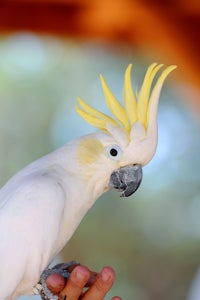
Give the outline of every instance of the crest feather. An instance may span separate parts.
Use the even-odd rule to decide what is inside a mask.
[[[155,77],[160,68],[164,65],[163,64],[159,64],[153,63],[148,68],[145,76],[140,90],[138,94],[138,108],[137,113],[138,111],[138,117],[139,121],[143,124],[146,129],[147,127],[147,115],[149,98],[150,92],[152,85],[153,80]]]
[[[125,71],[124,80],[124,90],[123,92],[124,108],[115,97],[107,85],[104,77],[100,74],[100,78],[103,90],[107,105],[113,115],[113,118],[93,108],[87,104],[79,97],[78,100],[80,107],[76,106],[77,113],[91,125],[100,129],[108,132],[108,124],[112,124],[112,126],[123,129],[128,134],[130,134],[132,126],[138,121],[144,128],[147,132],[149,125],[151,128],[151,123],[156,120],[157,108],[161,89],[164,82],[169,73],[175,69],[176,65],[171,65],[164,70],[158,78],[153,88],[152,85],[156,75],[163,65],[163,64],[152,63],[148,68],[146,73],[140,91],[134,93],[131,82],[131,71],[132,65],[130,64]]]
[[[125,72],[124,81],[123,98],[125,106],[126,112],[126,113],[131,124],[132,126],[137,120],[137,104],[136,97],[133,91],[132,87],[131,78],[131,74],[132,64],[130,64],[127,68]]]
[[[149,114],[150,107],[152,111],[154,107],[153,106],[157,107],[157,103],[159,99],[161,89],[166,78],[173,70],[177,68],[177,66],[176,65],[173,65],[169,66],[162,72],[155,85],[152,91],[149,101],[147,117],[147,124],[149,124],[149,123],[150,112]]]
[[[89,114],[83,110],[81,109],[77,106],[75,107],[78,114],[91,125],[98,128],[98,129],[105,130],[106,130],[106,124],[107,124],[105,120],[99,119]]]
[[[124,108],[115,97],[111,91],[108,87],[104,78],[101,74],[100,77],[100,78],[106,101],[108,107],[112,113],[116,118],[122,125],[125,129],[125,130],[129,131],[130,130],[130,126],[128,118],[126,112]]]
[[[114,124],[112,125],[118,126],[118,124],[115,120],[103,113],[93,108],[86,103],[80,98],[78,98],[79,105],[81,106],[81,110],[79,107],[76,107],[76,111],[80,114],[80,110],[83,118],[83,113],[84,115],[84,119],[90,123],[91,125],[95,126],[95,121],[99,125],[95,127],[97,127],[103,130],[106,130],[106,124],[109,123]],[[87,119],[88,117],[88,121]]]

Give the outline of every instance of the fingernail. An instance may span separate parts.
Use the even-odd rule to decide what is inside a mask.
[[[110,272],[109,272],[105,269],[103,269],[101,273],[102,280],[105,282],[109,280],[111,276],[110,277]]]
[[[81,280],[85,279],[86,275],[85,271],[82,269],[78,267],[77,267],[76,271],[76,275],[75,273],[77,279],[80,280]]]

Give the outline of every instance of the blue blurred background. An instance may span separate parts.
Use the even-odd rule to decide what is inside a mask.
[[[195,300],[200,299],[197,274],[200,260],[200,161],[199,116],[191,105],[188,96],[196,93],[195,88],[177,79],[174,70],[165,83],[161,95],[159,110],[159,142],[156,154],[150,164],[144,168],[144,179],[140,189],[128,199],[121,199],[116,192],[110,191],[100,198],[87,215],[71,240],[57,260],[68,261],[74,259],[97,271],[104,265],[111,265],[116,271],[117,278],[114,287],[106,299],[110,299],[111,295],[118,294],[125,300],[137,299],[142,300]],[[0,36],[0,184],[2,185],[16,172],[32,161],[53,150],[74,138],[95,131],[75,113],[76,100],[79,95],[90,104],[108,113],[103,97],[98,73],[103,73],[110,87],[118,99],[122,99],[123,75],[128,64],[132,62],[134,66],[132,74],[133,85],[139,87],[148,65],[153,62],[150,58],[126,45],[117,48],[105,43],[67,39],[45,35],[41,36],[28,32]]]

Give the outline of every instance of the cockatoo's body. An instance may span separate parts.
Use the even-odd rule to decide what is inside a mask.
[[[86,105],[82,99],[78,100],[83,109],[77,108],[78,113],[89,122],[102,130],[98,132],[70,142],[61,148],[49,154],[27,166],[13,177],[7,183],[0,191],[0,300],[14,299],[22,294],[31,294],[43,271],[64,246],[70,238],[84,216],[99,196],[112,187],[123,191],[122,196],[128,196],[136,190],[141,180],[141,166],[146,164],[152,157],[155,151],[157,142],[157,125],[156,120],[158,99],[161,87],[168,73],[173,70],[174,66],[168,67],[159,78],[149,99],[151,85],[154,77],[161,66],[154,64],[149,67],[140,93],[138,103],[135,103],[134,95],[130,83],[130,67],[126,70],[124,91],[125,109],[116,101],[102,78],[102,83],[107,102],[116,119],[107,116]]]
[[[76,167],[73,163],[74,157],[74,147],[76,143],[74,142],[71,148],[71,143],[56,151],[36,161],[15,175],[0,191],[0,240],[0,300],[14,298],[22,294],[32,294],[34,285],[37,283],[42,272],[68,241],[85,214],[96,199],[100,193],[101,185],[96,187],[96,191],[92,190],[89,180],[87,181],[80,180]]]

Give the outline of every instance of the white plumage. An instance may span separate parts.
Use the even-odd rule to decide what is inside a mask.
[[[71,151],[71,147],[67,146],[59,150],[42,158],[28,166],[13,177],[8,182],[0,191],[0,299],[11,299],[16,297],[21,294],[31,294],[34,285],[37,283],[42,272],[55,256],[63,247],[72,234],[90,205],[85,200],[90,200],[90,195],[86,195],[85,188],[83,194],[83,188],[81,183],[74,174],[75,166],[70,171],[70,162],[72,162]],[[63,157],[63,152],[66,158]]]

